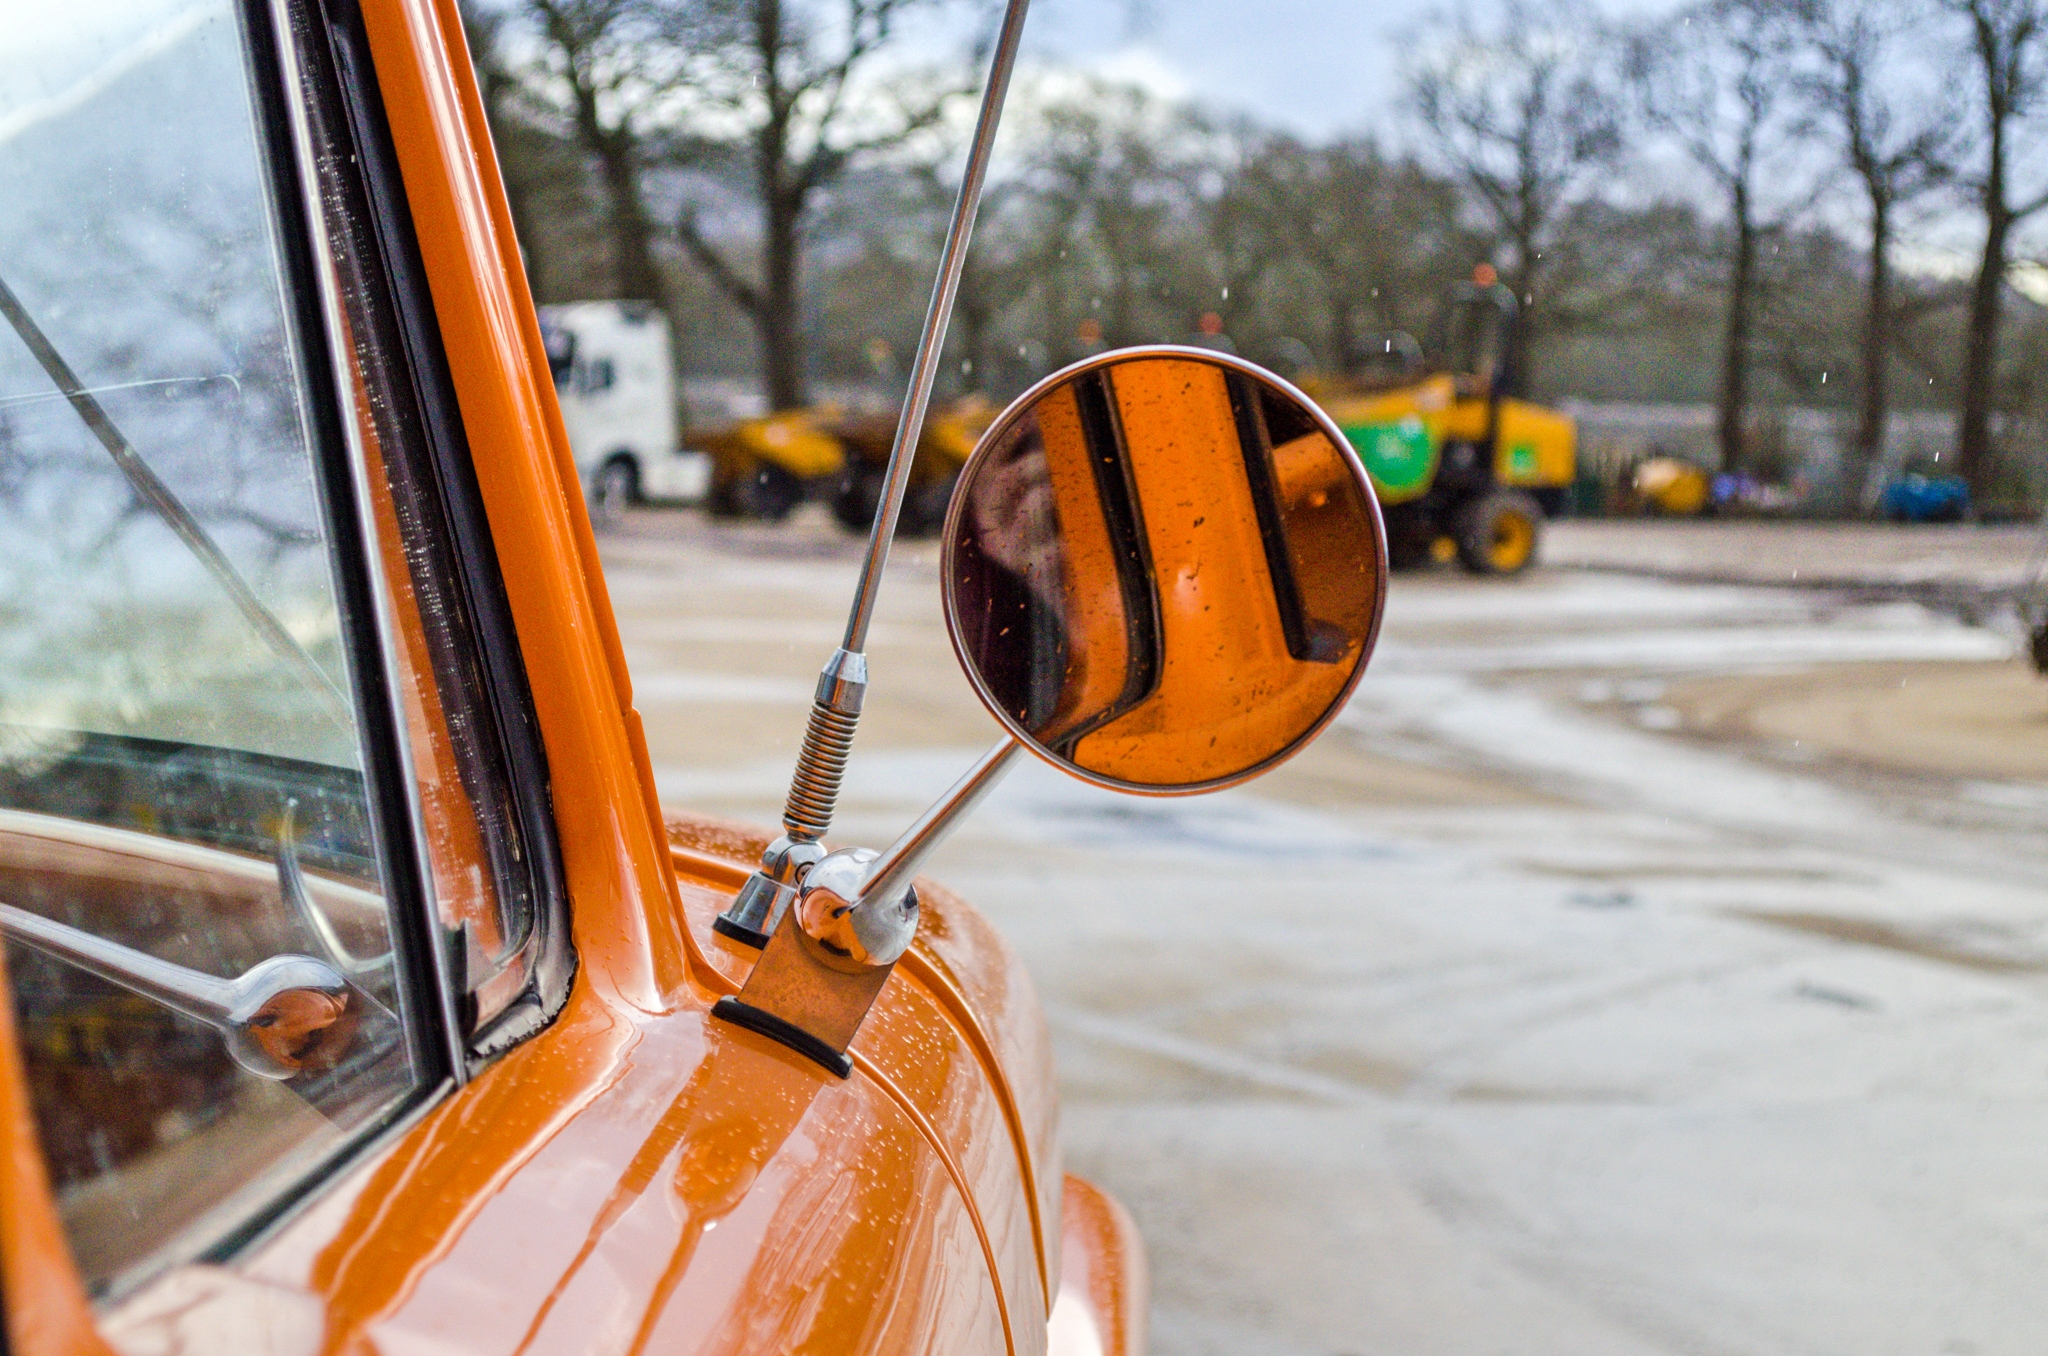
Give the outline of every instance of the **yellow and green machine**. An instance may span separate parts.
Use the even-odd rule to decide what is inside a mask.
[[[1386,519],[1390,552],[1397,567],[1453,558],[1476,574],[1517,574],[1534,560],[1544,518],[1564,511],[1576,473],[1576,426],[1569,417],[1518,398],[1514,335],[1519,312],[1513,294],[1483,265],[1472,282],[1455,286],[1449,295],[1439,371],[1409,374],[1401,385],[1379,390],[1330,390],[1319,393],[1320,402],[1352,443],[1374,483]]]
[[[1576,427],[1569,417],[1519,398],[1514,337],[1519,314],[1513,294],[1483,265],[1472,280],[1449,290],[1436,371],[1419,366],[1420,349],[1403,335],[1400,343],[1418,356],[1418,364],[1392,381],[1369,383],[1354,377],[1338,387],[1307,385],[1359,453],[1385,512],[1390,552],[1397,567],[1453,558],[1475,573],[1511,576],[1535,560],[1543,521],[1564,511],[1576,473]],[[895,424],[894,414],[855,415],[820,405],[743,421],[699,441],[715,459],[711,502],[714,512],[779,521],[806,499],[824,499],[845,528],[864,532],[872,521]],[[898,528],[906,536],[927,535],[939,529],[960,466],[996,412],[982,397],[969,395],[932,412],[922,431]]]

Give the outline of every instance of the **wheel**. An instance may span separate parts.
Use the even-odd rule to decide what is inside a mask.
[[[1439,530],[1417,504],[1406,503],[1386,509],[1384,517],[1390,568],[1403,571],[1420,569],[1431,564],[1433,557],[1432,547]]]
[[[591,488],[590,509],[593,520],[603,523],[616,523],[626,508],[640,499],[638,470],[636,464],[627,457],[614,457],[599,470]]]
[[[1496,489],[1481,495],[1460,506],[1453,518],[1453,531],[1459,562],[1469,571],[1480,574],[1513,575],[1522,572],[1535,558],[1542,520],[1541,509],[1530,495],[1520,491]]]
[[[935,535],[943,529],[957,476],[941,481],[910,487],[899,515],[897,536],[907,538],[925,538]]]
[[[729,481],[714,481],[705,500],[707,512],[714,518],[729,519],[740,517],[743,512],[734,483]]]
[[[847,472],[832,502],[832,511],[836,520],[850,532],[865,533],[870,529],[881,498],[884,476],[883,472],[857,461]]]
[[[773,463],[761,462],[756,464],[751,475],[734,486],[735,499],[745,516],[771,522],[780,522],[787,518],[804,496],[802,481],[789,471]]]

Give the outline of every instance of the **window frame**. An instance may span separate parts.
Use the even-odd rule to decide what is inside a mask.
[[[503,1052],[547,1027],[565,1003],[576,966],[569,942],[566,887],[539,724],[381,104],[359,11],[322,0],[233,0],[234,22],[243,41],[253,124],[275,237],[289,338],[298,353],[310,455],[362,753],[366,816],[383,886],[415,1079],[412,1087],[203,1246],[141,1261],[97,1299],[110,1304],[185,1260],[221,1264],[267,1239],[369,1153],[396,1137]],[[378,254],[365,262],[378,294],[368,301],[395,318],[401,343],[393,361],[416,405],[418,436],[383,449],[386,459],[421,458],[439,510],[426,525],[457,567],[450,592],[475,637],[480,691],[441,691],[490,724],[507,761],[502,781],[521,836],[534,911],[524,994],[479,1026],[437,911],[425,852],[418,781],[404,711],[388,591],[374,525],[362,433],[353,414],[353,382],[328,232],[321,215],[322,174],[308,121],[310,98],[322,98],[356,141],[354,160],[330,164],[325,173],[350,176]],[[309,38],[330,50],[307,52]]]
[[[364,518],[359,435],[338,401],[334,318],[315,251],[326,242],[307,213],[313,183],[295,126],[305,111],[287,100],[289,50],[280,39],[277,0],[233,0],[232,13],[243,46],[252,122],[280,274],[282,317],[299,361],[303,419],[310,435],[309,464],[320,510],[360,748],[366,820],[387,904],[387,926],[396,958],[394,992],[400,1004],[415,1077],[410,1088],[220,1233],[190,1252],[176,1247],[138,1262],[95,1299],[111,1304],[187,1260],[220,1264],[267,1235],[373,1146],[391,1137],[446,1095],[461,1080],[447,988],[433,954],[431,910],[410,786],[411,759],[392,673],[382,587]]]
[[[302,99],[320,98],[349,142],[347,157],[333,156],[329,170],[361,204],[375,296],[364,299],[395,323],[398,352],[391,355],[402,376],[418,437],[382,449],[387,462],[414,458],[434,498],[424,527],[449,571],[440,581],[474,642],[480,693],[457,681],[438,684],[444,707],[462,706],[504,760],[500,785],[516,825],[526,892],[534,904],[533,928],[523,947],[529,979],[520,997],[479,1025],[470,1009],[458,959],[435,953],[453,998],[451,1056],[457,1083],[554,1020],[567,998],[576,963],[569,937],[569,910],[547,758],[508,594],[504,584],[375,71],[360,6],[345,0],[242,0],[267,10],[282,51],[279,96],[289,111],[300,185],[317,185],[316,154]],[[324,313],[333,382],[344,400],[352,388],[338,323],[343,309],[322,271],[315,280]],[[312,229],[306,238],[328,257],[335,247],[320,220],[318,190],[301,189],[301,215]],[[345,437],[356,476],[357,513],[369,502],[359,430],[350,418]],[[380,617],[386,670],[396,649],[388,617]],[[417,782],[408,775],[405,786],[419,832]],[[381,558],[367,536],[364,548],[371,570],[381,574]],[[428,864],[414,854],[424,882]]]
[[[290,350],[356,726],[365,814],[395,958],[394,997],[402,1012],[412,1080],[318,1156],[280,1176],[219,1228],[181,1234],[114,1274],[96,1299],[111,1305],[178,1264],[226,1261],[262,1241],[497,1057],[550,1024],[566,1003],[575,972],[567,893],[545,746],[378,84],[360,9],[349,0],[232,0],[265,216],[275,254],[282,327]],[[357,395],[357,358],[409,409],[381,450],[386,466],[402,462],[422,493],[422,511],[400,525],[407,558],[426,540],[414,579],[429,578],[462,646],[463,674],[434,673],[429,699],[483,728],[464,765],[488,764],[491,812],[476,815],[485,842],[516,841],[520,879],[509,881],[498,851],[477,864],[500,885],[500,898],[530,901],[531,925],[521,945],[523,988],[501,1009],[479,1022],[452,931],[441,926],[423,821],[420,770],[409,733],[399,643]],[[339,246],[328,226],[328,209],[344,214],[362,296],[343,299]],[[371,359],[350,342],[349,316],[374,312],[385,342]],[[316,143],[312,117],[317,108],[330,140],[348,139],[347,155]]]

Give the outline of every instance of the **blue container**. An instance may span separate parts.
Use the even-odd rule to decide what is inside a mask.
[[[1968,483],[1958,476],[1929,477],[1918,473],[1895,476],[1885,486],[1881,502],[1886,516],[1894,521],[1913,522],[1959,522],[1967,516],[1970,497]]]

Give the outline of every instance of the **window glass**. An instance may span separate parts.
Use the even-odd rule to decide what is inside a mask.
[[[102,1292],[219,1241],[416,1085],[393,951],[320,470],[336,453],[317,447],[307,360],[298,344],[242,19],[228,3],[80,3],[13,16],[0,35],[0,348],[0,920],[38,1126],[71,1242],[86,1279]]]

